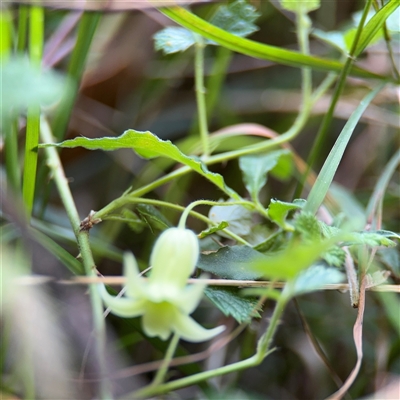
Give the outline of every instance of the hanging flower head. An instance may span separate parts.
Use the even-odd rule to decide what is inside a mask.
[[[139,270],[133,254],[127,252],[124,257],[124,274],[127,279],[125,296],[118,298],[109,294],[104,285],[100,286],[101,294],[105,305],[116,315],[123,317],[130,317],[143,316],[142,322],[143,330],[149,337],[157,336],[164,340],[168,339],[171,333],[177,334],[185,340],[193,342],[205,341],[217,335],[224,330],[224,325],[207,331],[189,316],[196,308],[202,297],[205,284],[201,283],[187,285],[187,280],[194,270],[199,256],[199,245],[197,237],[192,231],[180,228],[171,228],[164,231],[157,240],[152,251],[150,262],[152,267],[148,280],[139,276]]]

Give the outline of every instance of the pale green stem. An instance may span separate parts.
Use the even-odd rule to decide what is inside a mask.
[[[301,11],[296,15],[297,32],[297,36],[301,53],[304,54],[309,55],[309,33],[311,25],[311,21],[306,12]],[[303,104],[311,104],[312,86],[312,72],[310,68],[302,68],[302,86]]]
[[[46,147],[45,151],[47,159],[47,164],[51,171],[60,196],[77,240],[77,242],[85,270],[87,277],[96,277],[95,266],[90,246],[88,231],[80,230],[80,219],[62,165],[56,147]],[[106,340],[105,331],[105,321],[103,317],[103,304],[96,284],[90,284],[89,290],[93,316],[94,332],[97,357],[102,378],[100,384],[100,396],[102,400],[108,400],[112,399],[109,382],[105,356]],[[43,118],[41,122],[41,134],[43,142],[48,143],[54,143],[54,142],[48,122]]]
[[[285,293],[285,288],[276,304],[270,323],[266,331],[259,340],[256,352],[252,357],[235,363],[211,370],[203,372],[170,382],[156,386],[148,386],[124,397],[124,399],[151,397],[166,393],[196,384],[202,381],[253,367],[258,365],[274,350],[270,350],[270,345],[279,325],[279,321],[282,315],[289,298]]]
[[[205,46],[204,39],[200,35],[196,35],[195,52],[195,87],[197,104],[200,135],[203,147],[203,156],[205,160],[210,154],[209,136],[207,120],[206,105],[205,97],[204,74],[204,50]]]
[[[184,211],[187,209],[185,207],[172,203],[167,202],[159,200],[137,197],[133,197],[130,195],[116,199],[121,201],[123,205],[127,203],[126,199],[129,198],[129,203],[138,204],[149,204],[157,206],[165,207],[180,211]],[[189,214],[194,217],[202,221],[211,226],[217,224],[207,217],[201,214],[191,210],[189,210]],[[225,228],[223,231],[225,233],[233,239],[237,241],[242,244],[250,246],[250,244],[242,238],[229,230]],[[124,221],[123,217],[117,217],[113,216],[103,217],[101,213],[96,213],[94,217],[96,218],[114,220]],[[254,205],[250,202],[243,201],[241,204],[254,208]],[[238,202],[225,202],[224,205],[231,205],[238,204]],[[221,202],[213,202],[213,205],[221,205]]]
[[[152,386],[156,387],[164,382],[166,373],[167,373],[169,365],[175,353],[178,344],[180,339],[180,336],[176,333],[175,333],[172,338],[164,358],[159,369],[158,370],[156,375],[153,381],[150,386]]]

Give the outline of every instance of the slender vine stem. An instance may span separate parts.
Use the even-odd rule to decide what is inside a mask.
[[[195,83],[197,106],[200,135],[203,147],[203,157],[206,158],[209,156],[210,152],[209,137],[207,117],[205,96],[204,77],[204,54],[205,44],[204,40],[200,35],[196,35],[195,52]]]
[[[47,159],[47,164],[51,171],[60,196],[74,232],[83,262],[86,276],[91,277],[96,277],[95,266],[90,246],[88,231],[80,230],[80,219],[62,165],[57,150],[53,147],[45,148],[45,152]],[[105,335],[105,321],[103,317],[103,306],[101,298],[96,285],[89,285],[90,298],[93,314],[93,320],[96,342],[96,351],[102,378],[100,383],[101,399],[106,400],[112,399],[109,383],[105,355],[106,336]],[[47,143],[54,143],[48,122],[42,117],[41,126],[41,132],[42,140]]]
[[[179,342],[180,336],[176,333],[175,333],[172,338],[169,344],[167,351],[163,360],[159,368],[153,381],[150,386],[152,386],[156,387],[160,385],[164,381],[166,373],[167,373],[169,365],[173,357]]]
[[[250,202],[246,201],[236,202],[238,201],[230,202],[222,202],[210,201],[202,200],[198,202],[192,203],[186,208],[182,206],[176,204],[154,199],[143,198],[139,197],[133,197],[129,194],[129,203],[146,204],[150,204],[152,205],[166,207],[180,211],[184,211],[185,215],[185,222],[189,214],[196,218],[202,221],[211,226],[216,224],[212,220],[205,216],[192,210],[196,206],[200,204],[207,205],[229,206],[230,205],[240,204],[254,209],[254,204]],[[223,231],[229,236],[233,239],[240,243],[244,245],[250,246],[250,244],[245,240],[228,229],[224,228]],[[122,220],[114,216],[102,217],[104,215],[100,212],[95,213],[95,218],[106,219],[113,219]],[[121,206],[127,203],[126,201],[126,197],[122,197],[116,200],[121,200]],[[118,209],[118,206],[114,207]]]
[[[267,356],[273,352],[273,349],[270,349],[270,345],[279,325],[279,321],[284,311],[286,305],[289,299],[287,295],[282,294],[277,301],[270,323],[266,331],[259,340],[257,347],[256,353],[252,356],[244,360],[235,363],[211,370],[192,375],[187,377],[153,387],[152,385],[139,390],[124,397],[124,399],[135,398],[135,399],[154,396],[164,393],[170,392],[185,387],[196,384],[202,381],[253,367],[259,365]]]

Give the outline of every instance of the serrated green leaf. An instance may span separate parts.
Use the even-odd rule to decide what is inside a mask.
[[[205,254],[201,254],[197,265],[202,271],[209,272],[223,279],[246,280],[254,280],[260,278],[261,274],[251,269],[250,267],[252,263],[262,260],[267,259],[264,255],[251,248],[246,246],[225,246],[216,252]]]
[[[209,213],[209,219],[215,223],[228,222],[230,231],[240,236],[244,236],[250,234],[253,224],[252,215],[251,211],[240,205],[231,205],[227,206],[214,206],[210,208]]]
[[[207,236],[211,235],[228,227],[229,225],[229,223],[225,221],[220,222],[217,226],[213,226],[206,230],[204,230],[198,235],[199,239],[202,239],[206,237]]]
[[[390,237],[400,239],[400,235],[393,232],[387,231],[365,231],[363,232],[354,232],[349,235],[350,239],[346,240],[343,244],[344,246],[359,245],[365,245],[373,247],[378,247],[382,246],[387,247],[393,247],[397,244],[392,240],[388,238]]]
[[[343,68],[343,64],[335,60],[324,59],[299,53],[299,52],[288,50],[252,41],[248,39],[239,37],[223,30],[205,21],[181,7],[171,7],[159,10],[180,25],[200,34],[204,37],[213,41],[229,49],[249,56],[261,59],[265,59],[282,64],[297,67],[307,67],[327,71],[340,72]],[[386,78],[362,69],[354,65],[349,73],[352,75],[380,79],[388,79]]]
[[[195,38],[192,32],[184,28],[180,27],[168,27],[158,32],[153,36],[155,43],[155,51],[162,50],[164,54],[170,54],[186,50],[190,47],[195,44]]]
[[[345,275],[336,269],[332,268],[327,268],[323,266],[319,265],[315,265],[300,273],[298,277],[295,280],[294,284],[286,286],[285,290],[287,291],[290,296],[295,296],[315,291],[321,289],[321,287],[327,284],[336,284],[344,281]]]
[[[148,204],[140,204],[135,208],[140,215],[144,222],[146,222],[151,229],[156,228],[154,229],[163,230],[172,227],[171,223],[160,211],[153,206]]]
[[[149,159],[157,157],[166,157],[178,162],[186,165],[209,180],[226,193],[233,198],[240,199],[237,193],[226,186],[223,177],[219,174],[210,172],[204,164],[199,160],[185,155],[174,145],[169,141],[162,140],[155,135],[148,131],[143,132],[130,129],[126,131],[121,135],[117,137],[105,137],[93,139],[82,137],[78,137],[71,140],[66,140],[57,144],[41,144],[39,147],[55,146],[65,148],[83,147],[90,150],[94,150],[98,149],[106,151],[116,150],[122,148],[130,148],[135,151],[138,155],[144,158]]]
[[[239,158],[239,165],[242,172],[245,185],[253,200],[257,200],[259,192],[266,183],[267,181],[267,173],[271,171],[276,166],[281,155],[289,153],[287,150],[277,150],[266,154],[262,154],[245,156]]]
[[[323,259],[329,266],[340,267],[344,264],[345,260],[346,254],[343,249],[342,249],[338,246],[334,246],[320,256],[323,258]]]
[[[289,203],[274,199],[271,199],[270,203],[267,209],[268,215],[271,220],[272,221],[279,225],[282,229],[287,230],[293,230],[293,226],[287,222],[286,223],[286,218],[290,210],[294,210],[301,209],[304,203],[293,201],[295,202]]]
[[[283,251],[268,257],[255,261],[249,268],[259,274],[268,279],[276,279],[291,280],[301,271],[311,266],[316,260],[334,244],[333,240],[324,240],[326,241],[314,242],[309,244],[293,243]]]
[[[320,6],[320,0],[280,0],[281,7],[287,10],[292,12],[297,13],[301,12],[306,13],[313,11],[319,8]]]
[[[322,236],[322,231],[320,221],[316,217],[316,216],[308,212],[302,212],[297,214],[294,221],[294,225],[296,232],[300,234],[302,238],[305,242],[311,242],[320,240]]]
[[[237,36],[244,37],[250,35],[259,29],[254,23],[254,22],[260,15],[252,5],[242,0],[238,0],[227,5],[221,5],[210,19],[210,23],[220,28]]]
[[[372,91],[366,96],[364,98],[356,109],[352,114],[342,130],[324,164],[309,194],[304,210],[315,214],[325,198],[326,194],[333,179],[348,143],[357,124],[362,115],[370,103],[379,92],[383,88],[385,84],[381,84],[376,89]]]
[[[1,94],[3,100],[0,104],[0,114],[5,116],[10,113],[18,114],[25,111],[28,107],[37,106],[43,106],[48,107],[60,101],[63,96],[68,95],[69,88],[67,78],[52,70],[41,70],[31,65],[29,61],[26,57],[13,57],[6,61],[2,61],[0,79]]]
[[[205,289],[204,294],[227,316],[232,316],[239,324],[250,322],[251,318],[260,318],[258,300],[254,298],[242,297],[240,290],[236,288],[220,287],[215,286],[211,287],[210,286]]]

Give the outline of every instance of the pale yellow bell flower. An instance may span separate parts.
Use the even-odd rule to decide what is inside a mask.
[[[226,327],[221,326],[208,330],[199,325],[190,315],[197,307],[203,295],[205,284],[199,283],[188,285],[187,280],[194,271],[199,255],[199,244],[197,236],[190,230],[179,228],[169,228],[162,233],[156,242],[151,254],[150,262],[152,267],[149,278],[146,279],[140,276],[136,260],[132,253],[125,253],[124,258],[124,274],[127,278],[126,291],[124,296],[118,298],[109,294],[104,285],[100,286],[101,294],[105,304],[113,314],[123,317],[133,317],[142,316],[142,325],[144,333],[151,338],[157,336],[164,340],[168,339],[172,333],[176,334],[186,341],[199,342],[208,340],[222,332]]]

